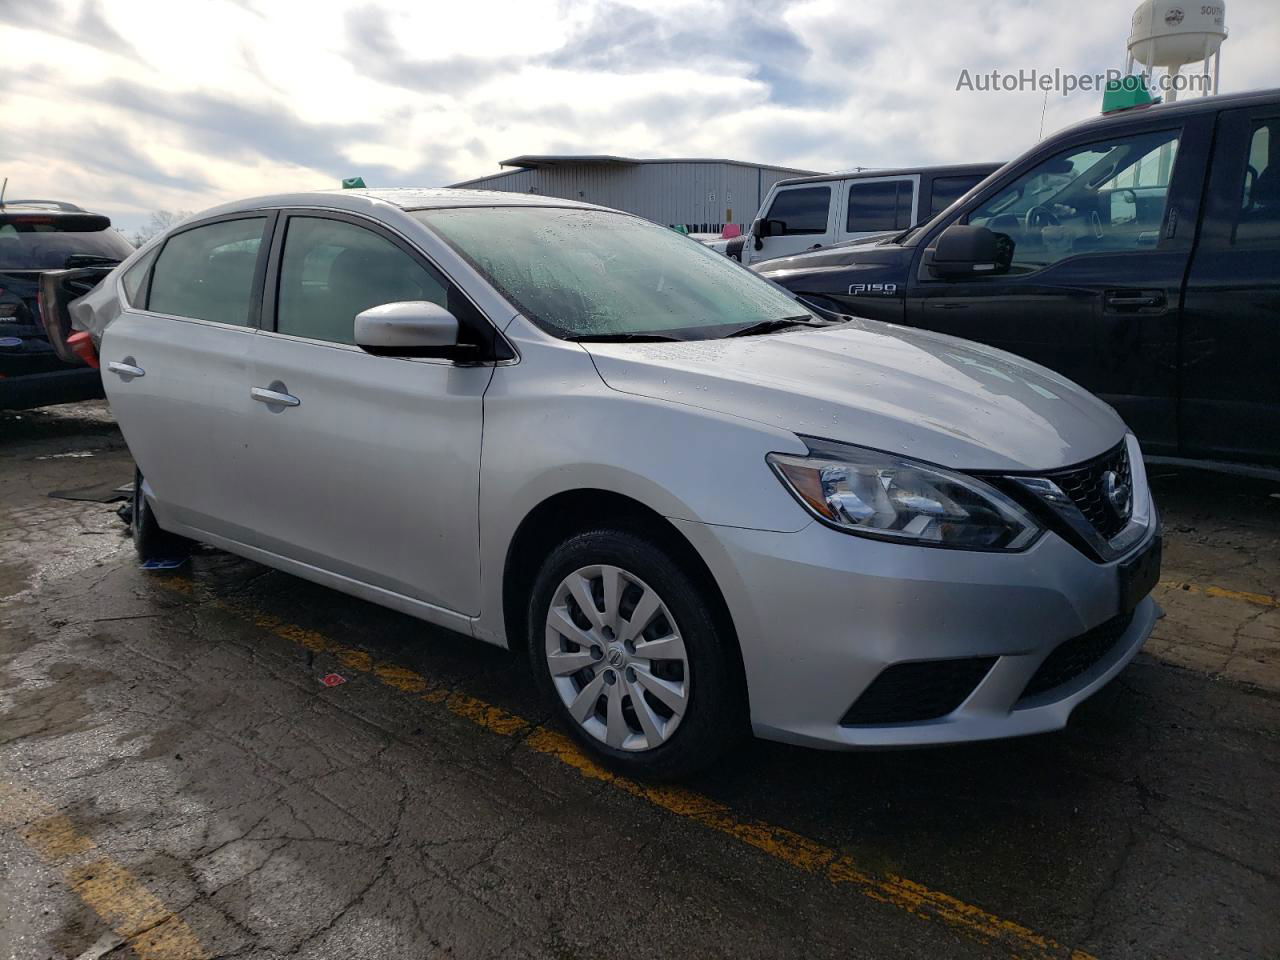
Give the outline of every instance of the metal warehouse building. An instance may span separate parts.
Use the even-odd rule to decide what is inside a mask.
[[[729,222],[744,226],[752,219],[773,182],[790,177],[808,175],[814,171],[720,159],[639,159],[607,155],[573,156],[525,155],[502,161],[499,166],[515,169],[454,184],[455,187],[536,194],[586,201],[630,212],[667,226],[685,225],[691,232],[719,233]]]

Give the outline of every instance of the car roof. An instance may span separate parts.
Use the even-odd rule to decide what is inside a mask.
[[[195,219],[266,208],[289,207],[317,207],[358,212],[376,212],[380,206],[388,205],[404,211],[465,207],[555,207],[619,212],[597,205],[555,197],[497,191],[443,188],[381,187],[371,188],[339,189],[275,194],[237,200],[202,212]]]
[[[1236,93],[1201,97],[1171,102],[1162,102],[1119,110],[1091,117],[1063,129],[1044,142],[1096,126],[1103,126],[1113,123],[1121,123],[1139,119],[1179,117],[1242,107],[1280,103],[1280,87]]]
[[[790,178],[777,181],[775,185],[780,186],[802,183],[852,180],[878,178],[899,177],[912,175],[943,176],[974,175],[985,176],[999,169],[1004,164],[993,162],[920,166],[867,170]]]

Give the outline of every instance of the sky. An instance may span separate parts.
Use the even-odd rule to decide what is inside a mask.
[[[1045,135],[1099,111],[1101,94],[957,89],[963,74],[1059,70],[1087,75],[1122,66],[1133,1],[964,0],[713,2],[562,0],[332,3],[283,0],[0,0],[0,37],[7,63],[0,75],[0,175],[9,177],[8,197],[67,199],[108,215],[124,230],[138,228],[155,209],[196,211],[229,199],[285,190],[334,188],[342,177],[361,175],[370,186],[439,186],[497,171],[501,159],[529,153],[605,153],[644,157],[710,156],[820,170],[1011,159]],[[1280,86],[1280,1],[1229,0],[1220,92]]]

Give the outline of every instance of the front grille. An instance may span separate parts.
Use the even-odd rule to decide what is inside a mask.
[[[871,725],[918,722],[943,717],[959,707],[989,671],[996,657],[973,658],[896,663],[884,669],[846,712],[841,721],[844,726]]]
[[[1063,686],[1078,678],[1111,652],[1131,623],[1133,616],[1132,611],[1107,621],[1087,632],[1065,641],[1052,651],[1029,681],[1018,703]]]
[[[1128,517],[1120,517],[1107,501],[1103,486],[1103,477],[1109,471],[1114,471],[1120,483],[1131,487],[1129,460],[1125,443],[1121,443],[1109,452],[1081,466],[1047,474],[1074,503],[1104,539],[1110,540],[1122,530],[1128,521]]]

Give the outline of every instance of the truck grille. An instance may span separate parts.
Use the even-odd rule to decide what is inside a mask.
[[[1068,684],[1086,672],[1112,651],[1131,623],[1133,616],[1132,611],[1107,621],[1089,631],[1063,642],[1050,653],[1029,681],[1018,703]]]
[[[1104,491],[1103,478],[1109,471],[1115,471],[1120,482],[1131,486],[1130,467],[1125,443],[1121,443],[1110,451],[1083,465],[1069,469],[1046,474],[1073,502],[1104,539],[1109,540],[1118,534],[1126,525],[1128,518],[1119,516],[1107,501]]]

